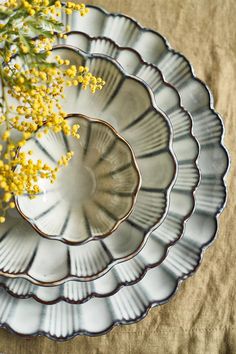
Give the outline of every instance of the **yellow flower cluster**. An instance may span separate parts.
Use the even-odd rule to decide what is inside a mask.
[[[66,86],[73,86],[71,85],[77,86],[81,84],[83,89],[87,90],[87,87],[90,87],[91,92],[94,93],[98,90],[101,90],[105,84],[105,82],[102,78],[93,76],[92,73],[89,72],[89,68],[81,66],[77,67],[73,65],[65,71],[65,74],[72,80],[67,80],[66,84],[68,85]],[[57,62],[61,65],[68,65],[69,61],[61,59],[60,56],[56,56],[56,58]]]
[[[73,152],[69,152],[58,161],[58,166],[53,168],[39,160],[35,162],[28,157],[34,153],[32,151],[15,153],[15,148],[14,144],[9,144],[5,153],[4,154],[4,159],[0,161],[0,186],[1,190],[0,207],[1,212],[0,219],[0,223],[4,223],[6,211],[10,208],[14,208],[15,204],[13,200],[13,196],[18,196],[27,193],[33,199],[40,191],[38,184],[37,184],[40,178],[47,179],[52,183],[56,180],[58,171],[60,166],[67,166],[73,155]],[[2,149],[3,145],[0,145],[0,149]]]
[[[72,2],[68,1],[66,4],[66,8],[65,10],[66,14],[70,15],[74,11],[79,11],[81,16],[85,16],[89,11],[88,7],[87,9],[86,7],[83,3],[81,4],[76,4]]]
[[[7,0],[4,4],[5,7],[11,9],[16,9],[20,7],[22,10],[22,8],[26,10],[30,16],[33,16],[39,12],[43,11],[46,14],[50,14],[54,15],[57,13],[57,9],[59,9],[63,8],[62,3],[61,1],[57,1],[51,2],[48,0],[32,0],[28,1],[24,0]],[[65,13],[69,15],[73,13],[73,11],[77,11],[80,12],[81,17],[85,15],[89,12],[88,8],[86,8],[85,4],[77,4],[73,2],[67,1],[64,8],[65,9]]]
[[[0,40],[3,44],[3,48],[0,52],[0,66],[1,92],[2,99],[0,106],[0,223],[4,223],[7,210],[15,206],[14,197],[26,193],[32,198],[40,192],[39,183],[39,178],[48,178],[52,184],[56,179],[59,169],[68,164],[73,155],[72,151],[61,157],[58,162],[56,167],[52,167],[39,160],[35,161],[32,159],[33,151],[23,152],[21,148],[25,145],[27,140],[34,136],[40,138],[51,130],[57,133],[61,132],[79,139],[79,125],[70,126],[66,119],[67,113],[62,110],[62,101],[65,97],[65,87],[81,85],[83,89],[89,88],[92,93],[102,89],[105,83],[102,78],[98,78],[92,75],[87,67],[71,65],[69,61],[56,56],[55,61],[51,64],[47,59],[51,54],[56,31],[60,37],[65,36],[64,31],[69,31],[68,27],[64,29],[55,17],[62,8],[69,16],[73,11],[79,11],[81,16],[85,15],[88,11],[84,4],[75,4],[69,1],[63,7],[61,1],[37,0],[6,0],[0,9],[4,15],[5,8],[15,13],[19,10],[21,21],[10,22],[14,16],[9,16],[8,22],[0,23]],[[29,36],[29,31],[35,30],[39,34],[36,40]],[[11,60],[16,54],[24,64],[24,66]],[[43,28],[43,21],[49,22],[50,28]],[[14,138],[17,131],[18,140]],[[11,105],[7,101],[14,101]],[[20,27],[16,26],[21,23]]]
[[[0,5],[0,11],[9,10],[13,12],[18,10],[23,11],[22,16],[22,22],[17,19],[10,31],[4,31],[4,27],[8,24],[4,23],[0,24],[0,30],[2,30],[0,34],[0,42],[14,43],[15,49],[9,48],[9,46],[5,46],[4,61],[6,62],[10,62],[12,56],[20,51],[24,54],[30,54],[32,47],[27,42],[26,38],[28,38],[30,32],[34,32],[41,37],[34,49],[36,54],[42,50],[50,51],[52,47],[52,44],[55,40],[55,34],[61,38],[65,38],[68,36],[63,32],[68,32],[70,27],[63,28],[63,24],[56,20],[56,16],[58,18],[63,10],[67,15],[71,15],[74,11],[79,12],[80,16],[85,16],[90,10],[82,3],[79,4],[69,1],[62,5],[62,1],[36,0],[27,1],[25,0],[8,0],[1,4]],[[42,21],[42,27],[45,23],[49,24],[43,29],[42,36],[38,30],[38,22]],[[54,36],[50,39],[49,34]],[[45,35],[45,30],[49,32]],[[0,51],[0,59],[2,55]],[[18,47],[19,51],[15,48]]]
[[[42,37],[44,38],[39,38],[31,42],[34,48],[34,51],[36,54],[41,52],[44,51],[49,55],[51,54],[51,49],[52,51],[53,44],[55,41],[55,37],[50,38],[46,38]]]
[[[41,161],[34,162],[28,158],[26,154],[21,152],[17,155],[17,149],[25,145],[27,140],[34,134],[39,138],[48,133],[51,129],[57,133],[62,132],[67,136],[71,135],[76,138],[80,137],[78,133],[79,125],[70,126],[65,118],[67,114],[63,111],[60,100],[64,98],[64,94],[65,84],[69,86],[81,84],[83,89],[90,87],[91,93],[101,89],[105,83],[101,78],[97,78],[92,75],[87,67],[71,65],[69,60],[64,60],[56,55],[57,66],[42,67],[41,71],[39,68],[32,68],[27,70],[23,70],[20,64],[9,65],[3,69],[6,81],[11,81],[12,87],[3,87],[5,100],[10,96],[18,102],[17,106],[8,106],[4,114],[0,115],[0,122],[6,124],[6,129],[0,138],[8,144],[5,152],[1,144],[0,150],[4,151],[0,160],[0,187],[3,192],[0,198],[0,209],[3,214],[0,220],[4,220],[5,211],[9,208],[13,206],[12,196],[27,193],[32,196],[39,193],[38,178],[50,178],[51,182],[55,181],[58,168],[54,169],[47,165],[43,165]],[[22,134],[22,139],[16,144],[11,138],[11,129],[15,129]],[[58,166],[66,166],[73,155],[72,151],[58,161]],[[30,151],[29,156],[34,152]]]
[[[45,128],[43,132],[48,133],[48,128],[52,128],[56,132],[62,131],[67,135],[71,135],[71,129],[65,119],[66,113],[62,110],[61,99],[65,98],[64,94],[65,84],[68,86],[77,86],[81,84],[83,89],[90,87],[91,92],[94,93],[102,88],[105,83],[101,78],[97,78],[90,73],[87,67],[71,65],[69,60],[63,60],[58,56],[55,57],[59,65],[58,67],[45,67],[41,70],[34,68],[27,70],[23,70],[19,64],[15,64],[13,68],[5,67],[4,72],[8,79],[13,78],[12,87],[8,88],[7,93],[19,102],[16,108],[12,105],[10,114],[7,122],[14,128],[25,133],[35,133],[43,124]],[[0,120],[5,120],[5,116],[1,116]],[[25,137],[29,138],[30,134]]]

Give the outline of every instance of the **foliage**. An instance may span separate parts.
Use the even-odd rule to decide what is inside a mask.
[[[62,132],[67,135],[71,135],[75,138],[79,139],[78,124],[70,127],[65,118],[67,114],[62,108],[61,101],[64,97],[64,87],[82,85],[83,90],[89,87],[92,93],[102,89],[105,82],[100,78],[94,77],[87,67],[71,65],[69,60],[64,60],[57,56],[54,60],[50,60],[53,44],[57,36],[62,37],[66,36],[64,32],[68,30],[58,19],[62,11],[69,15],[78,10],[82,17],[89,11],[84,4],[76,4],[69,2],[63,7],[61,1],[49,0],[34,0],[29,2],[22,0],[9,0],[0,6],[0,73],[2,97],[0,103],[0,136],[1,140],[0,149],[0,223],[4,223],[7,210],[15,207],[14,196],[21,195],[27,192],[33,199],[40,191],[38,184],[39,178],[49,178],[52,184],[56,179],[58,170],[61,166],[66,165],[73,156],[72,151],[61,157],[56,168],[52,168],[40,160],[33,159],[33,151],[22,152],[21,148],[25,145],[27,140],[35,136],[40,139],[43,134],[47,134],[52,130],[57,133]],[[10,106],[9,101],[15,102]]]

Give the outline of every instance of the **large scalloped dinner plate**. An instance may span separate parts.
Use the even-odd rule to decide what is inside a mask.
[[[95,36],[101,35],[108,36],[122,46],[135,47],[144,59],[160,68],[166,80],[175,85],[179,92],[183,104],[191,113],[193,120],[193,131],[200,144],[199,164],[201,173],[201,182],[195,194],[196,206],[193,214],[186,223],[183,237],[172,247],[163,263],[159,266],[149,270],[143,278],[135,285],[124,287],[117,294],[104,298],[95,298],[83,304],[78,305],[68,304],[62,301],[54,305],[44,305],[37,302],[33,299],[17,299],[12,297],[2,289],[0,297],[0,318],[1,326],[21,335],[44,335],[52,339],[63,340],[71,338],[77,335],[96,335],[106,333],[116,325],[134,323],[146,316],[150,308],[167,302],[175,293],[181,281],[187,278],[195,272],[201,262],[204,251],[214,239],[217,231],[217,217],[224,208],[226,197],[226,191],[224,178],[229,165],[228,155],[223,145],[223,126],[221,118],[214,110],[213,97],[205,84],[195,77],[190,63],[180,54],[172,50],[165,39],[158,33],[143,28],[135,21],[125,16],[118,14],[110,14],[99,8],[91,7],[92,18],[87,23],[83,22],[83,28],[75,28],[87,31],[84,27],[92,28],[90,21],[95,21],[97,15],[97,26],[93,27],[94,32],[89,34]]]
[[[173,245],[182,235],[184,224],[194,208],[194,200],[193,193],[199,181],[199,176],[196,161],[198,154],[198,145],[192,133],[192,123],[190,115],[180,105],[180,99],[178,93],[173,86],[164,82],[161,72],[155,67],[144,62],[138,53],[131,49],[119,47],[109,39],[103,38],[91,38],[87,35],[79,32],[69,32],[66,40],[58,44],[72,45],[86,51],[96,52],[98,54],[106,54],[118,61],[127,72],[145,80],[153,92],[157,106],[161,108],[168,116],[171,122],[173,130],[173,149],[179,165],[176,180],[170,195],[170,201],[168,213],[162,224],[150,235],[144,248],[133,258],[114,267],[102,277],[91,281],[84,282],[70,281],[54,287],[47,287],[37,286],[26,280],[19,278],[13,279],[1,277],[0,283],[10,293],[21,298],[33,297],[42,303],[53,303],[63,300],[73,303],[80,303],[86,301],[93,296],[102,297],[115,293],[121,286],[133,284],[142,278],[148,268],[152,268],[163,261],[167,253],[169,247]]]

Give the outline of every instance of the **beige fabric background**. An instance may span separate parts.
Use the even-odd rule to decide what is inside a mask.
[[[113,329],[111,333],[105,336],[93,338],[78,338],[66,343],[56,343],[44,338],[38,338],[27,340],[8,333],[4,330],[0,330],[0,353],[9,354],[75,354],[79,353],[86,354],[193,354],[236,354],[236,289],[235,278],[236,250],[236,234],[235,165],[236,151],[235,147],[236,119],[236,24],[235,16],[236,10],[236,0],[97,0],[87,2],[105,7],[110,11],[123,12],[138,19],[143,25],[159,31],[168,38],[172,46],[189,58],[193,65],[197,76],[207,82],[214,95],[216,109],[223,115],[226,128],[225,143],[231,153],[232,166],[227,180],[229,194],[227,207],[220,219],[218,238],[211,248],[206,252],[203,262],[196,275],[183,284],[175,297],[170,303],[158,308],[152,309],[146,319],[137,324]]]

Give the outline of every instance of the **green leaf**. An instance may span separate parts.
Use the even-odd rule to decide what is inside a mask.
[[[36,26],[31,23],[29,23],[29,26],[34,34],[35,35],[41,35],[48,38],[52,38],[54,36],[51,32],[51,31],[44,29],[39,26]]]
[[[42,28],[49,29],[51,31],[61,31],[63,28],[63,24],[61,22],[57,21],[56,20],[52,18],[50,19],[44,16],[40,15],[38,17],[38,23]]]
[[[13,12],[14,11],[5,8],[1,6],[0,9],[0,20],[4,20],[8,18]]]
[[[4,20],[8,18],[9,16],[9,15],[5,13],[1,13],[0,11],[0,20]]]
[[[10,18],[11,22],[22,17],[24,17],[28,16],[28,14],[26,10],[24,9],[16,9],[18,10],[14,12],[14,13]]]
[[[50,0],[49,5],[50,6],[54,5],[57,0]]]

